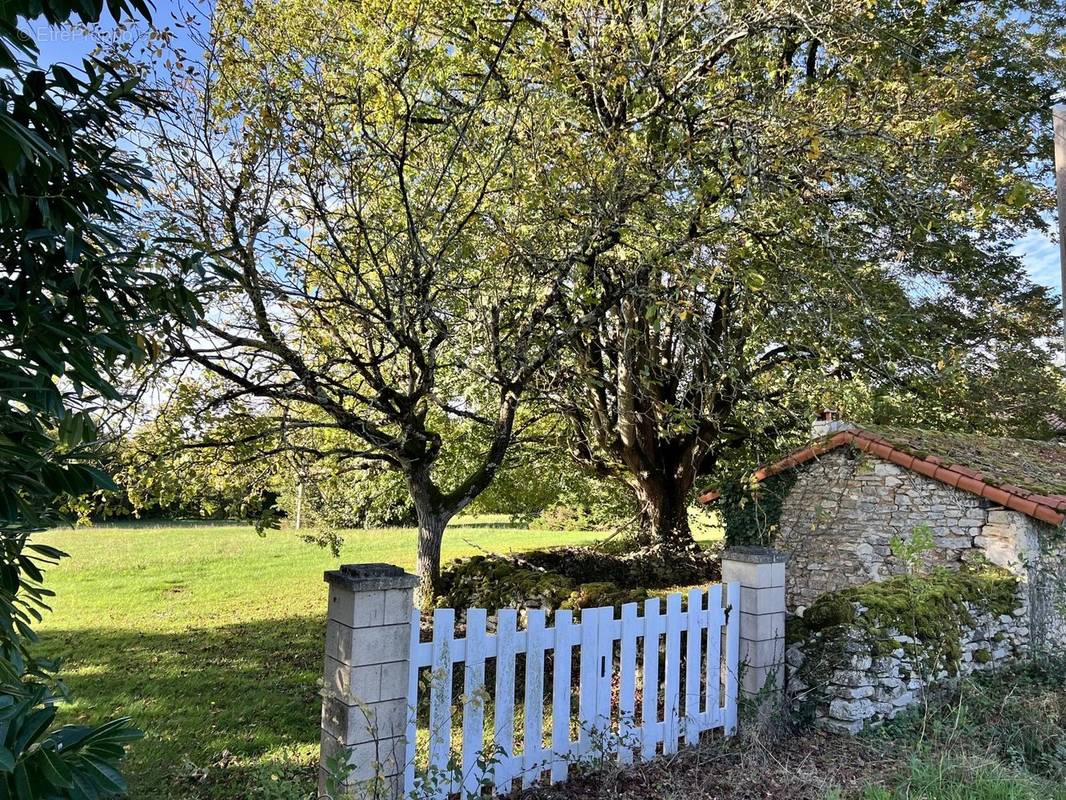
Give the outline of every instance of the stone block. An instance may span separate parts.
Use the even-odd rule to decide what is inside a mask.
[[[345,783],[352,784],[371,781],[377,778],[399,775],[403,772],[406,750],[403,737],[394,737],[355,745],[349,745],[350,752],[347,761],[350,770]],[[339,741],[327,732],[323,731],[320,738],[322,766],[335,756],[343,747]]]
[[[353,745],[401,736],[406,732],[407,710],[405,703],[396,701],[384,701],[377,703],[363,703],[356,705],[349,705],[337,698],[324,698],[322,710],[322,729],[340,741]]]
[[[864,699],[873,697],[875,693],[875,688],[871,686],[848,687],[842,686],[830,686],[832,697],[848,700]]]
[[[855,735],[861,732],[864,727],[864,720],[846,721],[830,718],[821,719],[816,722],[817,727],[832,733],[847,735]]]
[[[783,614],[785,610],[785,596],[782,588],[762,588],[758,589],[741,586],[741,611],[757,615],[778,613]]]
[[[391,589],[385,592],[384,611],[383,625],[402,624],[410,623],[410,616],[414,606],[414,590],[405,588]]]
[[[763,666],[784,663],[784,639],[772,639],[752,640],[744,638],[742,628],[739,650],[739,662],[751,666]]]
[[[385,592],[380,591],[368,592],[354,592],[340,587],[330,586],[326,618],[340,623],[350,628],[376,627],[385,624]]]
[[[783,613],[760,614],[753,614],[742,612],[740,619],[741,623],[740,628],[742,638],[755,640],[774,639],[784,639],[785,618]]]
[[[894,697],[891,701],[894,706],[901,708],[909,706],[913,704],[918,700],[914,692],[908,691]]]
[[[752,697],[760,694],[764,689],[768,690],[772,687],[778,692],[782,691],[785,685],[784,664],[782,663],[762,666],[741,666],[741,688],[745,695]]]
[[[851,656],[849,660],[848,667],[850,670],[859,671],[866,671],[870,669],[873,663],[872,659],[868,654],[862,653],[858,653]]]
[[[839,685],[849,687],[872,686],[874,681],[873,677],[863,671],[849,670],[837,670],[832,677],[832,681]]]
[[[781,562],[768,562],[758,563],[730,560],[723,555],[722,578],[724,582],[739,582],[742,587],[758,588],[781,587],[785,586],[785,564]]]
[[[875,713],[875,706],[869,699],[847,700],[838,697],[830,703],[829,710],[830,717],[842,721],[849,722],[865,720]]]
[[[359,666],[407,660],[410,646],[410,624],[388,625],[353,629],[338,623],[327,626],[326,639],[326,654],[343,663]]]

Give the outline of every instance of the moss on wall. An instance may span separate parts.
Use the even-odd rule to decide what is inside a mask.
[[[974,625],[970,608],[997,615],[1012,613],[1018,604],[1016,576],[996,567],[980,566],[956,571],[941,569],[928,574],[906,574],[824,595],[808,608],[803,617],[789,620],[788,638],[793,641],[819,640],[823,648],[840,638],[858,633],[869,643],[872,656],[884,655],[883,649],[898,646],[890,631],[912,638],[915,642],[904,647],[908,655],[930,668],[954,671],[961,657],[960,641],[966,627]]]

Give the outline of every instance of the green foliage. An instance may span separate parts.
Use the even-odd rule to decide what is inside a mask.
[[[908,774],[890,790],[880,787],[868,787],[858,800],[1066,800],[1066,789],[1028,775],[1019,773],[989,759],[977,756],[970,758],[916,758],[911,762]]]
[[[727,544],[732,546],[741,545],[770,545],[776,532],[782,511],[783,505],[798,477],[797,470],[785,470],[760,482],[742,481],[731,482],[723,487],[715,506],[721,515],[725,527]]]
[[[275,499],[271,482],[278,460],[264,453],[263,421],[256,413],[239,406],[204,411],[198,407],[202,395],[210,389],[202,382],[187,380],[165,388],[168,393],[167,403],[129,434],[117,436],[100,449],[99,456],[115,487],[111,489],[99,489],[87,495],[65,497],[62,509],[84,521],[139,518],[198,519],[249,519],[270,523]],[[237,431],[248,441],[240,445],[230,444],[225,447],[210,444]]]
[[[575,583],[567,578],[503,556],[484,556],[478,555],[445,566],[441,573],[438,592],[435,602],[440,607],[466,608],[473,607],[492,609],[511,607],[543,607],[549,609],[559,608],[575,589]]]
[[[909,539],[905,540],[897,534],[890,539],[889,545],[891,554],[905,566],[908,572],[914,572],[918,570],[926,553],[932,551],[935,547],[935,541],[931,527],[927,524],[922,524],[914,528]]]
[[[1050,99],[1066,78],[1061,38],[1061,3],[1051,0],[926,5],[892,0],[831,2],[694,6],[705,25],[684,35],[692,50],[727,37],[715,26],[732,22],[740,32],[706,75],[708,96],[692,102],[694,121],[676,145],[664,130],[664,141],[687,155],[672,195],[644,226],[628,230],[615,256],[620,265],[647,264],[651,278],[611,309],[596,332],[580,338],[557,391],[576,420],[576,448],[587,461],[649,484],[651,504],[668,480],[685,493],[700,476],[728,474],[728,462],[758,463],[805,432],[814,409],[839,406],[850,419],[1026,435],[1047,434],[1046,409],[1063,407],[1063,374],[1053,365],[1059,324],[1053,293],[1029,280],[1010,243],[1045,225],[1039,215],[1050,208]],[[638,31],[648,20],[627,7],[618,23],[619,61],[645,44]],[[670,23],[684,29],[685,14],[675,7]]]
[[[94,728],[79,726],[50,730],[60,687],[50,664],[32,655],[33,626],[48,607],[42,572],[65,554],[30,540],[35,530],[52,518],[60,495],[83,495],[114,484],[96,467],[94,409],[119,397],[113,378],[122,367],[142,363],[155,349],[146,336],[154,325],[167,325],[170,317],[195,315],[197,300],[180,285],[148,270],[142,247],[130,247],[119,232],[129,209],[118,197],[143,193],[144,168],[119,142],[129,116],[145,110],[151,101],[107,62],[85,59],[78,74],[65,66],[37,67],[37,48],[17,25],[42,16],[50,24],[98,20],[104,0],[11,0],[0,8],[0,263],[0,348],[0,653],[0,796],[24,798],[97,798],[124,794],[126,784],[115,767],[135,733],[125,718]],[[115,18],[149,9],[142,0],[107,0],[107,8]]]
[[[913,757],[903,775],[891,781],[889,789],[869,787],[861,800],[924,798],[1034,800],[1066,798],[1066,697],[1066,661],[1061,656],[1017,662],[994,671],[974,673],[938,703],[923,712],[916,710],[887,723],[876,736],[897,745],[905,743]]]
[[[277,504],[291,523],[295,518],[298,504],[302,503],[301,522],[303,526],[321,525],[330,528],[369,528],[410,526],[415,523],[414,506],[402,474],[376,465],[370,465],[360,468],[347,468],[334,463],[326,462],[304,471],[302,495],[298,475],[281,473],[275,481],[282,487]]]

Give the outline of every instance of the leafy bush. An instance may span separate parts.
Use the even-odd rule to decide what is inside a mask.
[[[1016,773],[1032,775],[1066,787],[1066,658],[1060,656],[1018,662],[1000,669],[972,674],[927,714],[911,714],[887,724],[882,735],[889,740],[920,739],[924,750],[967,751],[989,756]]]
[[[739,481],[728,483],[722,487],[716,505],[721,515],[725,527],[727,544],[731,546],[750,545],[767,545],[771,544],[781,516],[783,505],[798,477],[797,470],[789,470],[769,477],[758,483]]]

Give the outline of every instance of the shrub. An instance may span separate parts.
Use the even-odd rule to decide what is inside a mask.
[[[948,749],[966,748],[989,755],[1014,770],[1066,785],[1066,689],[1066,659],[1061,657],[1018,662],[997,670],[973,674],[929,716],[907,718],[891,723],[885,735],[893,739],[921,735],[927,745]]]
[[[564,602],[562,607],[572,609],[592,608],[608,606],[617,606],[632,602],[642,602],[649,597],[648,590],[641,588],[621,588],[617,584],[607,581],[602,582],[593,582],[581,584]]]

